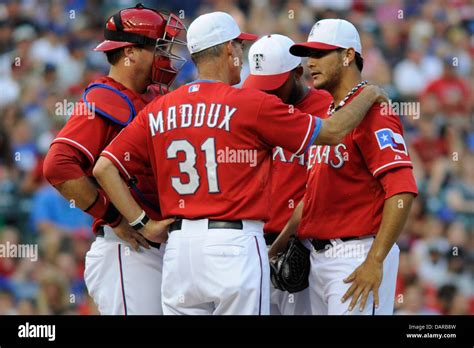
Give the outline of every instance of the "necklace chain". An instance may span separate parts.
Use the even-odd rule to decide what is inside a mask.
[[[349,92],[341,102],[335,107],[334,105],[334,101],[332,101],[329,107],[328,111],[328,115],[331,115],[345,105],[345,104],[350,97],[360,88],[368,83],[367,81],[363,81],[353,88]]]

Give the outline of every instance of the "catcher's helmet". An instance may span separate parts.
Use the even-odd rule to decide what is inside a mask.
[[[185,36],[186,32],[186,28],[179,18],[173,14],[148,8],[139,3],[134,7],[121,10],[109,18],[105,24],[104,33],[105,40],[94,49],[96,51],[109,51],[119,48],[137,45],[151,45],[155,46],[155,59],[153,64],[152,79],[154,83],[163,84],[167,86],[171,85],[178,72],[186,60],[178,55],[172,53],[173,45],[176,44],[186,46]]]

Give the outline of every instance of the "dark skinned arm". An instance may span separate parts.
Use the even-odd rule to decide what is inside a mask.
[[[297,206],[294,211],[292,215],[282,231],[274,242],[271,246],[268,252],[269,258],[276,256],[280,252],[284,250],[291,236],[296,234],[296,232],[302,216],[304,203],[302,199]]]

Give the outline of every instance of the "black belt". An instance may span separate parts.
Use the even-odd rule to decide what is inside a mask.
[[[103,226],[100,226],[97,231],[96,233],[96,237],[104,237],[105,235]],[[161,244],[159,243],[154,242],[149,240],[145,238],[149,245],[157,249],[160,249]]]
[[[243,224],[242,220],[229,221],[227,220],[209,220],[208,223],[208,229],[235,229],[242,230],[243,228]],[[169,225],[169,231],[170,233],[177,230],[181,230],[182,228],[182,220],[176,220],[176,221]]]
[[[314,239],[310,241],[316,252],[320,252],[320,251],[328,249],[333,246],[330,239],[322,240],[318,239]],[[351,237],[337,238],[344,242],[354,240],[358,240],[368,238],[374,238],[374,236],[370,235],[369,236],[355,237]]]
[[[265,233],[264,236],[265,241],[267,246],[271,246],[278,237],[279,235],[279,233]]]

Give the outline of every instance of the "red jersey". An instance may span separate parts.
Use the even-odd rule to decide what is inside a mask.
[[[82,99],[76,105],[68,121],[58,134],[51,144],[64,143],[74,147],[82,153],[89,160],[90,164],[89,168],[84,168],[87,174],[92,177],[92,171],[94,163],[102,151],[118,133],[122,130],[123,126],[89,111]],[[102,77],[92,82],[108,85],[119,90],[134,102],[135,111],[141,110],[145,105],[144,100],[136,93],[126,88],[121,84],[109,77]]]
[[[178,89],[147,105],[132,122],[102,154],[107,157],[123,158],[125,152],[129,152],[131,156],[137,156],[143,164],[151,163],[157,182],[161,209],[164,217],[226,219],[231,220],[239,219],[268,220],[270,207],[270,191],[269,180],[272,161],[272,148],[280,146],[298,155],[302,154],[313,142],[321,127],[321,120],[285,104],[277,97],[255,90],[234,88],[221,82],[205,81],[196,81]]]
[[[76,105],[68,121],[52,142],[52,146],[56,143],[63,143],[73,147],[81,152],[88,161],[88,165],[84,168],[81,167],[88,176],[92,177],[92,169],[97,159],[102,151],[116,136],[123,128],[124,126],[105,117],[90,111],[86,106],[82,98]],[[150,165],[146,167],[136,163],[133,157],[127,158],[119,169],[125,180],[133,178],[140,193],[132,189],[132,193],[145,211],[151,216],[156,219],[160,219],[158,199],[156,192],[156,187]],[[110,86],[124,94],[131,102],[135,111],[138,112],[147,104],[143,96],[127,88],[118,82],[109,77],[101,77],[90,84],[98,83]],[[118,107],[120,104],[115,105],[114,100],[107,99],[97,102],[97,108],[102,109]],[[128,116],[128,110],[121,112]],[[117,94],[113,97],[121,99]],[[153,210],[150,206],[154,206]]]
[[[301,238],[308,238],[329,239],[377,234],[381,221],[385,195],[384,189],[378,179],[382,174],[395,168],[406,167],[413,168],[404,139],[402,125],[397,115],[384,115],[381,105],[377,104],[372,106],[362,122],[350,133],[344,138],[343,142],[335,146],[312,146],[309,152],[309,165],[311,169],[304,198],[303,216],[299,227],[298,234]],[[408,192],[417,192],[416,184]],[[361,89],[345,103],[349,102],[363,89]]]
[[[264,226],[265,233],[280,233],[290,218],[294,209],[303,197],[305,191],[308,173],[307,168],[307,153],[297,156],[290,152],[279,147],[273,149],[273,162],[271,184],[271,200],[270,219]],[[315,115],[325,115],[332,100],[332,96],[328,92],[311,88],[307,94],[295,107],[301,111]]]

